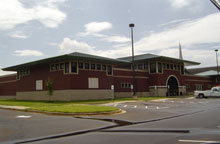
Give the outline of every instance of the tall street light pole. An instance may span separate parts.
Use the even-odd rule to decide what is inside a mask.
[[[220,10],[220,0],[210,0],[216,7]]]
[[[218,79],[218,74],[219,76],[218,67],[218,53],[217,55],[218,49],[215,49],[216,55],[217,68],[216,66],[217,74],[217,81]]]
[[[132,66],[133,80],[133,95],[135,98],[136,94],[136,83],[135,74],[135,70],[134,65],[135,67],[134,58],[134,51],[133,36],[133,31],[134,25],[132,22],[131,24],[129,24],[130,29],[131,27],[131,35],[132,49]]]

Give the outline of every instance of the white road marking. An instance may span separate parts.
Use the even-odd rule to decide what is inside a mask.
[[[19,115],[20,116],[15,116],[18,118],[31,118],[31,116]]]
[[[180,142],[187,142],[200,143],[218,143],[220,141],[211,141],[197,140],[177,140]]]
[[[180,103],[184,103],[184,101],[180,101]]]
[[[210,103],[208,102],[200,102],[204,104]]]
[[[219,127],[220,129],[220,126],[218,126]]]
[[[171,103],[174,103],[174,101],[171,101]]]
[[[170,107],[166,107],[154,106],[145,106],[145,109],[153,110],[157,110],[169,108]],[[118,107],[131,108],[137,108],[138,106],[139,105],[128,105],[118,104],[114,104],[114,107]],[[140,108],[141,107],[139,107],[139,108]]]
[[[211,141],[197,140],[177,140],[180,142],[185,142],[198,143],[219,143],[219,141]]]
[[[165,109],[170,107],[159,107],[159,109]]]
[[[190,101],[189,103],[191,103],[191,104],[195,102]]]

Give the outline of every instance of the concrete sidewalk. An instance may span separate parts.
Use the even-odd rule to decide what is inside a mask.
[[[25,110],[29,108],[30,107],[18,106],[10,106],[4,105],[0,105],[0,108],[6,109],[17,110]]]

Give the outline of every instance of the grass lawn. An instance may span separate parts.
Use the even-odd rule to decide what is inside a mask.
[[[88,113],[103,112],[107,112],[114,111],[118,110],[118,108],[106,106],[98,106],[93,104],[101,104],[115,102],[131,101],[135,99],[131,98],[116,98],[118,99],[110,100],[100,100],[82,101],[62,102],[57,102],[37,101],[33,101],[13,100],[1,100],[0,98],[0,105],[17,106],[22,106],[29,107],[30,110],[35,110],[51,112],[73,113]],[[137,98],[137,100],[152,100],[168,98],[177,98],[175,97],[139,97],[141,98]]]
[[[31,108],[31,110],[36,110],[41,111],[52,112],[69,113],[91,113],[104,112],[108,112],[120,110],[118,108],[114,107],[101,106],[87,105],[82,105],[74,104],[72,105],[65,105],[57,106],[43,107]]]
[[[88,105],[82,104],[79,102],[54,102],[36,101],[31,101],[13,100],[0,100],[0,105],[17,106],[21,106],[30,107],[26,110],[34,110],[51,112],[55,112],[70,113],[89,113],[104,112],[108,112],[120,110],[118,108],[112,107],[102,106]]]

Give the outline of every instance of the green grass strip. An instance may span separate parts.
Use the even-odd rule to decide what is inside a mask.
[[[120,109],[113,107],[102,106],[86,105],[80,105],[74,104],[76,105],[65,105],[49,107],[35,107],[31,108],[31,110],[35,110],[49,112],[68,113],[92,113],[107,112],[116,111]]]

